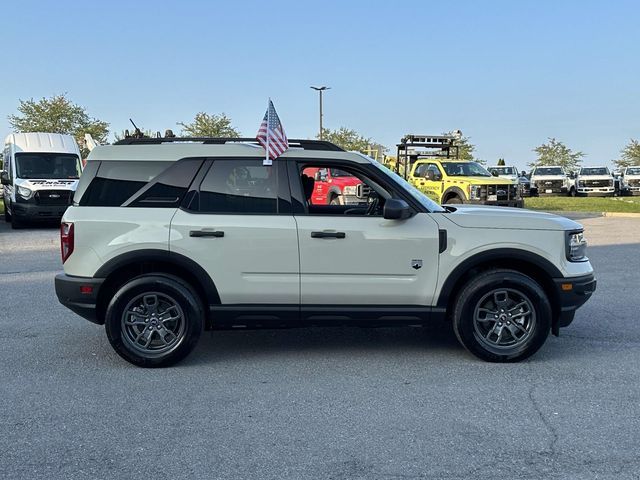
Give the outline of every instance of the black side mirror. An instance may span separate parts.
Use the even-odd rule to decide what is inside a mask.
[[[411,215],[411,211],[409,206],[404,200],[391,198],[386,200],[383,210],[383,218],[388,219],[400,220],[409,218]]]
[[[442,177],[440,173],[430,169],[426,171],[426,175],[429,181],[437,181],[441,180]]]
[[[2,171],[0,174],[1,182],[2,185],[10,185],[11,183],[9,179],[8,174],[6,171]]]
[[[523,170],[521,173],[522,178],[523,177],[526,177],[527,175],[526,171]]]
[[[494,170],[492,171],[491,172],[492,176],[497,177],[498,177],[498,172]]]
[[[576,178],[576,173],[574,172],[570,172],[569,177],[569,178],[574,179]]]

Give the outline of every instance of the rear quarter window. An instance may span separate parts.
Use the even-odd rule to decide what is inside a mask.
[[[202,164],[203,159],[187,159],[179,161],[92,161],[88,163],[81,177],[74,199],[75,204],[81,206],[120,206],[143,207],[177,207],[185,194],[193,178]]]

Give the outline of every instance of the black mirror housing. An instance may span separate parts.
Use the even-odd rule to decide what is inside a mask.
[[[11,183],[9,179],[8,174],[6,171],[2,171],[1,173],[0,171],[1,184],[4,185],[10,185]]]
[[[396,199],[392,198],[386,200],[383,210],[383,217],[386,219],[401,220],[409,218],[411,215],[411,210],[407,202],[401,199]]]

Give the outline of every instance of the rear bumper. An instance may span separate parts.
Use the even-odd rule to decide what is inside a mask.
[[[575,311],[587,301],[596,290],[597,282],[593,274],[589,274],[583,276],[566,278],[554,279],[560,310],[559,316],[554,326],[554,334],[557,334],[557,329],[570,325],[574,319]]]
[[[101,279],[82,277],[75,277],[60,273],[55,278],[55,288],[56,294],[60,303],[75,313],[92,322],[98,324],[104,324],[104,319],[98,317],[97,312],[97,300],[99,291],[105,279]],[[85,287],[83,291],[88,292],[90,286],[90,293],[83,293],[80,287]]]

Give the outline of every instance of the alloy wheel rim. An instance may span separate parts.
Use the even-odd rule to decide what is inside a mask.
[[[473,321],[475,334],[479,341],[489,347],[496,349],[512,349],[520,346],[527,342],[532,335],[536,325],[536,315],[532,301],[522,292],[514,289],[502,288],[493,290],[483,296],[475,307]]]
[[[166,294],[158,292],[146,292],[133,298],[127,305],[122,316],[121,325],[124,340],[130,347],[146,356],[157,356],[165,354],[176,348],[181,342],[185,335],[185,315],[178,302],[172,297]]]

